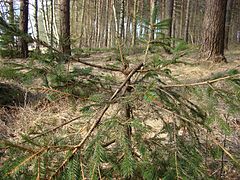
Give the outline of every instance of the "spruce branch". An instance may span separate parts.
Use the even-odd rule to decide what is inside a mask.
[[[43,148],[33,154],[29,156],[23,161],[15,167],[12,169],[7,173],[6,173],[5,177],[6,176],[10,175],[14,173],[23,166],[27,163],[34,159],[35,158],[36,158],[43,153],[49,149],[47,148]]]
[[[78,145],[74,147],[70,156],[66,159],[63,162],[60,166],[51,177],[50,179],[52,179],[56,177],[66,166],[69,161],[73,158],[78,151],[78,150],[82,148],[82,147],[86,141],[90,136],[94,130],[98,125],[101,121],[103,116],[110,106],[111,102],[115,99],[118,94],[122,89],[129,81],[134,74],[143,66],[143,64],[142,62],[140,63],[132,69],[132,70],[124,81],[115,92],[109,100],[109,103],[107,103],[100,114],[94,122],[85,136]]]

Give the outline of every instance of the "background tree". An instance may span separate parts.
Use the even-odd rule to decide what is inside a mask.
[[[225,49],[228,49],[229,35],[229,33],[231,22],[233,4],[234,0],[228,0],[227,3],[226,18],[225,34]]]
[[[209,59],[213,60],[215,62],[221,62],[226,61],[226,59],[224,55],[224,47],[225,27],[225,20],[226,12],[227,0],[206,0],[206,10],[204,18],[203,27],[203,39],[201,51],[202,51],[203,55]]]
[[[38,12],[38,0],[35,0],[35,11],[34,15],[35,23],[36,37],[37,40],[39,41],[40,40],[39,31],[38,16],[39,15]],[[38,41],[36,44],[36,50],[39,51],[40,51],[40,47]]]
[[[70,33],[70,0],[61,0],[60,9],[60,25],[61,31],[60,29],[61,34],[60,41],[59,43],[61,47],[62,52],[69,55],[71,54],[71,50]]]
[[[125,0],[121,0],[120,12],[120,16],[119,31],[119,36],[122,40],[124,37],[124,22],[125,8]]]
[[[28,6],[29,4],[28,0],[20,0],[20,17],[19,28],[22,32],[27,33],[28,33],[28,13],[29,15]],[[28,43],[26,39],[25,37],[24,39],[24,35],[20,37],[20,42],[21,56],[25,58],[29,57],[28,56]]]
[[[189,24],[190,16],[189,18],[190,14],[190,6],[191,0],[187,0],[186,14],[185,23],[184,38],[185,41],[188,42],[189,32]]]
[[[133,23],[132,38],[132,46],[135,46],[136,42],[137,30],[137,12],[138,0],[134,0],[134,4],[133,7],[134,5],[133,14],[133,20],[132,25]]]
[[[8,0],[9,12],[9,21],[10,25],[14,25],[15,24],[14,9],[14,5],[13,0]],[[14,46],[14,42],[15,42],[14,38],[14,34],[13,36],[12,34],[10,38],[12,42],[12,46]]]

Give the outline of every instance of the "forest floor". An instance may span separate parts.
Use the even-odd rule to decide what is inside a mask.
[[[63,98],[57,101],[49,103],[34,103],[30,105],[23,103],[23,105],[19,107],[10,106],[10,108],[2,107],[0,109],[0,139],[3,138],[18,139],[20,136],[20,134],[36,130],[35,128],[43,125],[46,129],[50,129],[60,125],[67,121],[79,116],[81,116],[81,112],[75,110],[82,105],[81,100],[77,101],[79,102],[74,105],[78,107],[73,107],[72,101],[68,101],[64,96]],[[195,52],[180,58],[180,60],[186,63],[171,65],[168,67],[171,71],[173,76],[177,78],[181,83],[189,83],[198,82],[208,78],[215,74],[225,72],[231,69],[236,69],[240,72],[240,48],[225,52],[228,63],[213,64],[207,61],[201,60]],[[97,64],[101,65],[106,63],[109,64],[114,63],[113,57],[116,55],[112,52],[101,52],[95,53],[86,58],[82,58],[83,60]],[[142,61],[144,58],[144,54],[136,54],[125,57],[129,60],[134,62],[134,63]],[[240,132],[240,117],[237,119],[235,119],[237,127],[235,127],[235,131]],[[77,62],[72,62],[70,68],[78,66],[83,66]],[[235,143],[240,143],[239,139],[240,135],[238,132],[233,140],[238,142]],[[149,125],[158,127],[160,126],[153,121],[148,123]],[[170,59],[173,58],[165,54],[161,54],[162,58]],[[147,58],[151,58],[157,54],[150,54]],[[39,84],[33,84],[35,89]],[[119,73],[115,73],[115,76],[119,77]],[[7,60],[1,60],[1,62],[5,62]],[[240,147],[240,144],[237,144],[237,147]],[[74,128],[73,124],[70,128]],[[121,80],[125,76],[122,76]],[[33,87],[27,87],[31,89]]]

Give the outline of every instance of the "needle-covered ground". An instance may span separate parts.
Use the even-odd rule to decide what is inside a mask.
[[[68,98],[68,94],[62,94],[62,97],[54,101],[50,102],[39,97],[44,93],[53,91],[55,90],[40,88],[37,80],[32,86],[25,87],[14,82],[2,80],[0,84],[0,92],[3,91],[1,94],[0,105],[0,139],[5,138],[19,141],[21,134],[25,134],[40,135],[46,133],[55,133],[63,138],[65,133],[66,138],[71,139],[85,133],[89,129],[90,123],[95,116],[89,117],[80,111],[84,103],[84,99],[74,99]],[[204,81],[210,77],[234,69],[240,71],[240,50],[236,49],[235,50],[227,51],[226,56],[228,63],[213,64],[212,62],[202,60],[196,52],[184,56],[179,59],[180,63],[174,64],[169,66],[172,75],[180,81],[177,83],[187,84]],[[119,65],[120,61],[116,59],[115,53],[111,52],[93,53],[88,57],[83,57],[81,59],[94,64],[105,65]],[[232,133],[228,138],[235,152],[240,146],[239,138],[240,136],[240,117],[231,119],[230,125],[233,129]],[[141,53],[128,56],[125,58],[134,64],[143,60],[145,55]],[[159,57],[171,60],[172,56],[167,55],[163,53],[154,53],[148,55],[148,59]],[[155,122],[153,117],[149,118],[153,118],[146,123],[157,131],[163,125]],[[70,68],[77,67],[88,67],[78,62],[71,62],[69,65]],[[124,76],[115,71],[112,75],[116,76],[116,78],[120,83],[124,78]],[[3,97],[7,96],[11,91],[13,94],[8,101],[2,101]],[[94,72],[101,74],[98,69],[94,69]],[[108,113],[114,113],[114,107],[111,111],[111,108]],[[26,62],[19,59],[17,61],[22,63]],[[31,99],[34,101],[29,102],[29,93]],[[230,173],[237,177],[234,171]],[[0,63],[9,61],[5,59]],[[33,92],[28,92],[34,89],[36,90]],[[110,72],[104,71],[102,73],[108,73]],[[40,93],[40,96],[33,94],[37,94]],[[17,97],[13,95],[17,93]],[[8,84],[7,86],[1,83]]]

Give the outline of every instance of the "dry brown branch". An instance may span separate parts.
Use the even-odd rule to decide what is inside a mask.
[[[84,116],[79,116],[77,117],[72,119],[58,126],[44,132],[30,139],[32,140],[45,135],[55,131],[60,128],[77,120],[81,118],[82,117]]]
[[[218,81],[222,81],[228,79],[235,78],[240,76],[240,74],[236,74],[236,75],[227,76],[211,80],[204,81],[200,82],[185,84],[178,84],[162,85],[160,86],[164,88],[179,87],[186,87],[193,86],[206,85],[218,82]]]

